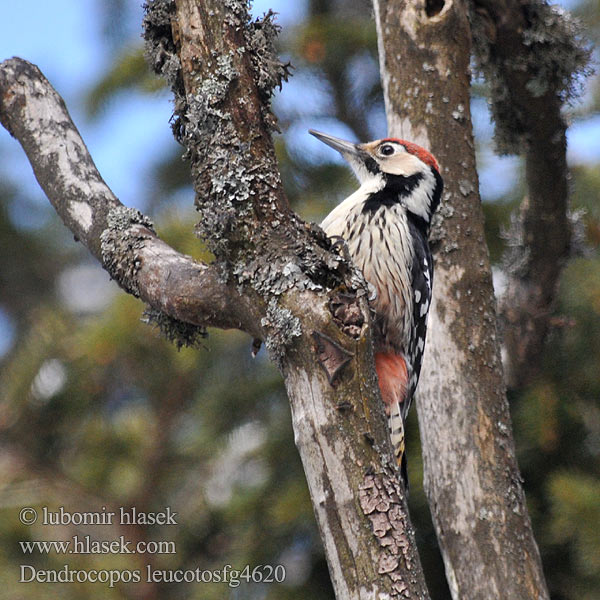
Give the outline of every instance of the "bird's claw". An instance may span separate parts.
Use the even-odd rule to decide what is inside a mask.
[[[336,251],[343,256],[346,261],[352,262],[352,260],[346,240],[340,236],[336,235],[334,236],[330,236],[331,244],[331,248]]]

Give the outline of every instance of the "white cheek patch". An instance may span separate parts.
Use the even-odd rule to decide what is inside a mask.
[[[422,218],[429,223],[430,219],[430,211],[432,198],[436,185],[435,177],[430,168],[414,155],[405,152],[396,155],[387,159],[380,159],[381,169],[387,173],[398,176],[409,177],[420,174],[421,178],[417,186],[413,188],[410,193],[402,197],[402,204],[411,212]]]
[[[404,205],[409,211],[422,218],[428,223],[430,219],[430,209],[431,199],[429,195],[430,188],[425,177],[421,182],[413,191],[409,196],[404,197],[402,201]]]
[[[387,159],[380,160],[382,170],[393,175],[409,176],[414,174],[423,170],[423,163],[415,156],[406,152],[402,152]]]

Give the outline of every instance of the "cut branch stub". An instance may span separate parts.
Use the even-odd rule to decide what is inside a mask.
[[[330,301],[330,309],[334,318],[334,322],[340,327],[345,334],[357,340],[360,335],[365,321],[363,313],[355,295],[336,293]]]
[[[318,358],[318,362],[325,372],[331,385],[335,387],[343,369],[351,360],[354,355],[338,344],[333,339],[322,333],[314,331],[312,337],[315,343],[315,351]]]

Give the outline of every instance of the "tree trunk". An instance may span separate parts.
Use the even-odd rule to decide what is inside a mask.
[[[524,3],[514,0],[493,1],[473,0],[472,16],[475,57],[479,67],[490,83],[490,107],[496,123],[495,139],[498,150],[522,155],[525,163],[527,192],[517,213],[513,216],[502,266],[507,277],[506,292],[500,299],[499,308],[504,339],[506,380],[511,389],[522,389],[539,374],[540,360],[551,324],[557,287],[562,270],[573,250],[570,216],[568,212],[568,171],[566,153],[566,124],[562,112],[564,102],[571,95],[575,77],[581,72],[585,74],[589,53],[580,41],[578,26],[569,16],[544,2]]]
[[[516,459],[496,329],[496,313],[489,258],[483,228],[470,115],[470,31],[467,2],[458,0],[442,2],[411,3],[394,0],[373,0],[379,35],[380,60],[390,134],[418,142],[437,155],[445,181],[445,191],[432,239],[435,261],[434,297],[430,313],[428,339],[417,402],[424,461],[424,481],[453,599],[528,598],[548,598],[539,553],[533,536]]]

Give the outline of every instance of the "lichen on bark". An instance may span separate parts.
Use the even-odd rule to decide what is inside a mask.
[[[138,273],[142,265],[140,254],[147,240],[156,235],[151,220],[136,209],[119,205],[107,212],[107,226],[100,236],[103,266],[114,280],[124,289],[136,297],[140,297]],[[179,320],[158,309],[147,306],[142,320],[148,324],[155,325],[165,338],[176,344],[177,348],[186,347],[200,347],[202,339],[206,338],[206,328]]]
[[[525,88],[534,99],[550,94],[555,96],[562,102],[569,102],[578,96],[581,79],[589,72],[590,51],[582,41],[582,29],[578,21],[567,12],[542,0],[531,0],[519,5],[522,11],[520,33],[513,31],[511,35],[519,48],[508,56],[496,50],[497,27],[504,26],[489,15],[484,1],[476,0],[470,4],[475,66],[484,77],[489,87],[490,106],[495,126],[495,140],[497,151],[502,154],[520,154],[528,140],[529,124],[520,102],[515,102],[514,87],[507,78],[519,74],[526,78]]]
[[[199,349],[203,347],[203,341],[207,336],[207,332],[205,327],[197,326],[177,320],[161,311],[148,307],[144,312],[142,321],[150,325],[154,325],[165,338],[176,345],[177,349],[184,347]]]
[[[255,244],[261,228],[256,226],[256,207],[275,209],[280,204],[277,191],[281,186],[273,149],[266,156],[264,151],[272,145],[265,140],[275,125],[275,120],[269,109],[271,93],[288,75],[288,67],[279,60],[274,48],[274,40],[278,30],[271,12],[252,22],[246,1],[209,2],[206,8],[207,19],[222,30],[216,39],[201,40],[197,48],[190,48],[188,26],[179,16],[177,11],[188,11],[195,18],[194,9],[168,0],[155,0],[146,5],[145,31],[146,53],[153,68],[167,79],[175,95],[173,127],[176,138],[185,148],[185,157],[190,159],[196,187],[196,205],[201,217],[196,230],[217,258],[231,260],[244,248]],[[202,36],[206,22],[199,18],[195,30]],[[184,75],[177,69],[185,61],[188,72]]]
[[[176,87],[183,93],[183,82],[181,78],[181,64],[176,49],[171,30],[171,21],[175,12],[175,0],[153,0],[143,5],[145,13],[143,21],[143,36],[145,40],[145,58],[152,70],[158,75],[162,76],[171,87]]]
[[[137,273],[140,267],[140,262],[135,250],[142,247],[150,232],[154,233],[152,222],[138,210],[120,205],[109,210],[106,219],[107,225],[101,236],[101,248],[103,265],[110,275],[114,279],[128,292],[136,297],[140,295],[136,278]],[[136,231],[133,225],[142,225],[140,229]]]
[[[295,338],[301,337],[302,330],[300,320],[287,308],[280,306],[277,299],[271,298],[267,308],[266,315],[261,320],[261,325],[266,333],[265,340],[265,345],[271,360],[280,367],[286,351]]]

